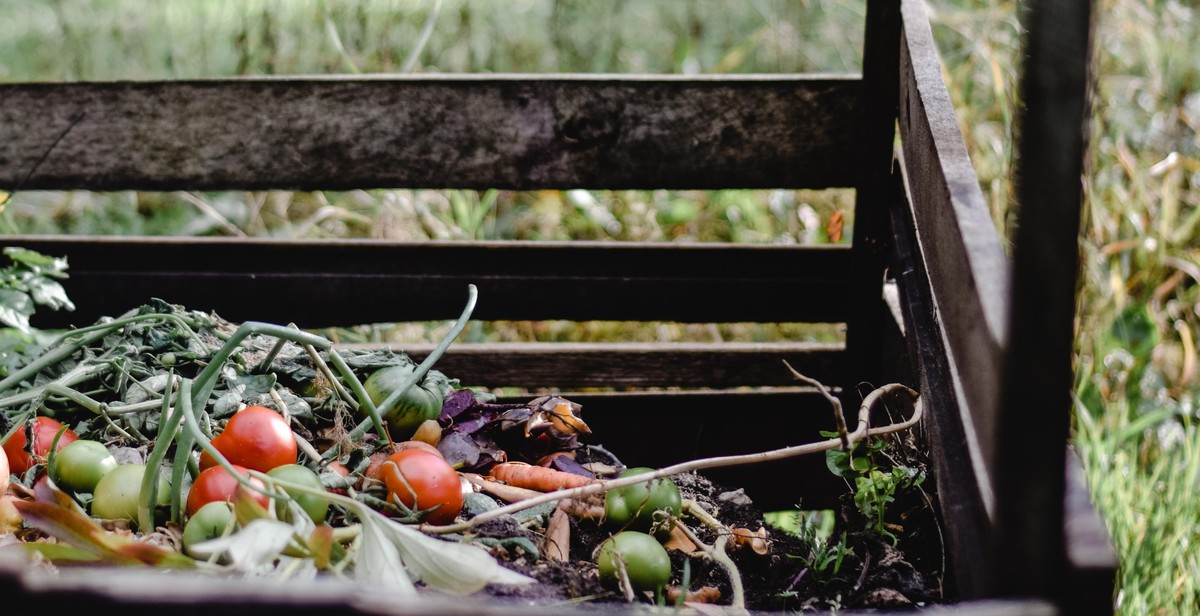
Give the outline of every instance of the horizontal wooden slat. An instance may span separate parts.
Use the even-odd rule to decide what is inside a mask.
[[[0,188],[99,190],[333,189],[386,187],[539,189],[544,188],[816,188],[852,186],[859,82],[855,76],[736,76],[490,75],[344,76],[153,82],[0,83]]]
[[[479,301],[473,317],[479,320],[612,320],[701,322],[841,322],[845,312],[844,287],[848,250],[837,247],[820,247],[594,242],[482,242],[284,241],[223,238],[93,238],[0,236],[3,245],[18,245],[69,259],[69,275],[63,286],[79,307],[74,313],[41,311],[34,317],[37,326],[86,325],[101,316],[115,316],[156,297],[197,310],[214,310],[226,319],[290,322],[309,327],[458,318],[465,303],[468,283],[479,287]]]
[[[313,578],[281,576],[265,584],[261,576],[237,575],[154,570],[143,567],[63,567],[52,572],[43,567],[32,567],[22,550],[0,550],[0,592],[4,590],[6,613],[20,614],[69,612],[83,605],[104,613],[139,614],[169,614],[177,616],[295,616],[427,616],[619,616],[631,613],[630,604],[622,601],[606,602],[534,601],[518,593],[512,598],[484,594],[461,596],[437,593],[404,594],[377,583],[369,587],[347,576],[323,575]],[[1062,613],[1051,604],[1033,599],[957,603],[949,606],[927,605],[921,612],[941,616],[1052,616]]]
[[[932,290],[940,327],[949,345],[950,375],[961,399],[962,420],[976,475],[989,513],[992,507],[995,424],[1003,348],[1006,338],[1006,303],[1009,298],[1009,265],[967,153],[942,75],[937,51],[922,2],[902,2],[900,119],[904,172],[915,219],[917,237]]]
[[[437,368],[468,386],[539,388],[647,388],[652,387],[719,388],[797,385],[799,381],[787,370],[784,361],[801,373],[833,386],[841,377],[844,345],[837,343],[773,342],[765,343],[464,343],[452,345],[437,363]],[[402,350],[418,361],[427,355],[432,345],[394,345],[356,344],[342,346],[350,348],[376,348],[384,346]]]

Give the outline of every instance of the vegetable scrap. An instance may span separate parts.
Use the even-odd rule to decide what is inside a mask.
[[[321,336],[292,327],[252,322],[239,324],[157,300],[124,314],[50,337],[0,372],[0,493],[0,550],[21,549],[48,568],[99,566],[169,567],[213,575],[264,576],[329,575],[384,586],[396,592],[480,593],[538,601],[632,602],[662,605],[722,604],[751,609],[899,605],[939,601],[940,581],[907,561],[894,540],[865,527],[835,539],[771,526],[743,493],[711,482],[694,469],[656,469],[632,466],[596,445],[580,404],[556,394],[513,403],[465,386],[432,367],[468,319],[475,298],[473,286],[466,311],[436,350],[419,364],[399,350],[342,350]],[[933,509],[904,503],[909,525]],[[890,511],[911,494],[892,486]],[[833,439],[805,453],[833,450],[849,440]]]

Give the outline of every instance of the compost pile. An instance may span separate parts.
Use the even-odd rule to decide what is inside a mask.
[[[582,406],[554,394],[504,403],[488,392],[471,390],[431,367],[466,319],[419,365],[402,352],[337,350],[324,338],[298,329],[258,323],[234,324],[210,314],[156,301],[121,316],[62,334],[44,345],[8,346],[0,389],[0,428],[10,472],[0,472],[6,493],[0,504],[0,550],[21,549],[48,571],[71,566],[159,566],[238,576],[338,576],[407,593],[483,594],[536,603],[630,602],[648,605],[742,605],[751,610],[912,606],[941,600],[941,547],[932,506],[911,465],[859,467],[866,456],[840,451],[830,457],[830,468],[859,485],[840,512],[832,534],[803,523],[791,532],[772,527],[740,488],[715,485],[698,472],[659,475],[602,447],[603,435],[591,434]],[[862,454],[887,454],[882,439]]]

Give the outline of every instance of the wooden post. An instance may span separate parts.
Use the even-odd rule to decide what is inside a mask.
[[[996,473],[995,591],[997,595],[1063,598],[1068,579],[1064,532],[1064,451],[1069,435],[1073,375],[1072,366],[1075,307],[1079,261],[1078,239],[1087,130],[1092,21],[1090,0],[1027,0],[1023,12],[1026,39],[1018,118],[1018,159],[1014,172],[1019,215],[1014,242],[1009,340],[1004,363],[1000,412],[997,422]]]
[[[890,248],[889,206],[895,195],[890,181],[898,104],[899,70],[900,3],[896,0],[869,0],[867,8],[863,61],[862,118],[859,137],[852,261],[847,330],[847,374],[843,394],[850,408],[856,407],[860,399],[855,392],[857,384],[865,382],[877,387],[882,374],[882,346],[886,305],[882,295],[883,275]]]

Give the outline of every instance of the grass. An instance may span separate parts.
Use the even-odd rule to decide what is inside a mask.
[[[1200,16],[1195,5],[1177,0],[1098,0],[1097,87],[1082,250],[1083,264],[1077,328],[1078,390],[1074,439],[1095,498],[1121,555],[1117,610],[1127,614],[1200,612],[1200,565],[1193,546],[1200,537],[1200,496],[1195,488],[1200,460],[1196,337],[1200,329],[1200,49]],[[859,0],[805,0],[606,2],[516,0],[500,3],[443,0],[423,49],[416,46],[435,2],[283,0],[140,2],[132,0],[0,0],[0,80],[30,80],[203,77],[242,74],[400,71],[410,64],[415,71],[620,72],[837,72],[858,69],[863,3]],[[12,232],[204,235],[230,233],[282,237],[486,238],[828,242],[824,224],[838,211],[848,215],[852,196],[844,192],[760,191],[635,191],[583,192],[362,191],[345,193],[219,193],[195,195],[132,193],[19,193],[0,216],[0,230]],[[1014,224],[1008,177],[1020,30],[1015,0],[932,0],[931,14],[954,104],[997,229],[1006,235]],[[538,332],[507,324],[477,335],[521,335],[559,339],[626,335],[619,324],[589,324],[584,332],[569,324],[540,324]],[[644,334],[652,338],[693,339],[708,336],[829,336],[803,329],[717,331],[664,324]],[[370,331],[348,334],[362,336],[420,336],[429,332]],[[197,197],[220,216],[201,213]]]

